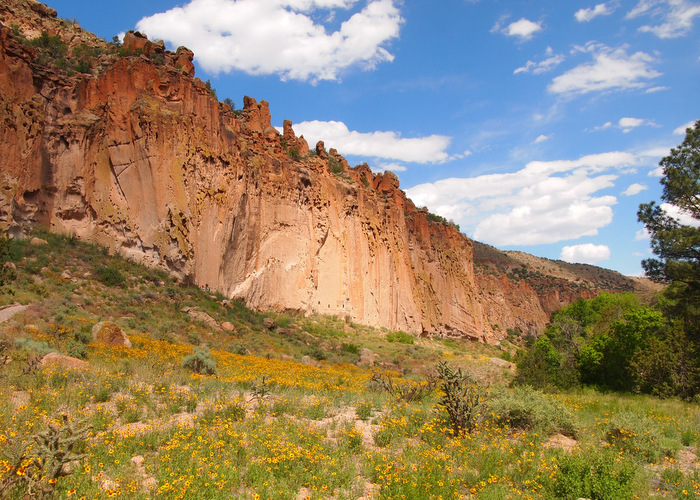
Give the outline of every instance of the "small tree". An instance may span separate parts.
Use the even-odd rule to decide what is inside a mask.
[[[700,318],[700,312],[697,305],[700,304],[700,119],[692,128],[688,128],[683,143],[660,161],[664,174],[661,183],[663,187],[662,200],[667,203],[660,205],[653,202],[640,205],[638,216],[639,221],[643,222],[651,236],[651,248],[658,258],[647,259],[641,262],[647,276],[657,281],[673,284],[674,297],[684,304],[696,304],[694,309],[686,312],[696,315],[694,319]],[[685,217],[683,221],[672,215],[674,211]]]

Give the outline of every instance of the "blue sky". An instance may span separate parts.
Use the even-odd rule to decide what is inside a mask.
[[[639,203],[660,199],[658,161],[683,140],[685,128],[700,118],[700,2],[688,0],[567,1],[555,0],[222,0],[97,2],[93,0],[48,0],[62,18],[72,18],[104,39],[137,28],[153,39],[163,39],[171,50],[182,44],[194,51],[198,77],[211,80],[221,100],[229,96],[240,108],[244,94],[270,102],[273,124],[281,127],[283,119],[291,119],[297,135],[303,134],[312,147],[319,139],[338,150],[353,165],[366,161],[375,171],[393,170],[413,202],[455,221],[468,236],[504,249],[520,250],[548,258],[592,263],[631,275],[641,274],[640,260],[649,256],[649,242],[635,216]]]

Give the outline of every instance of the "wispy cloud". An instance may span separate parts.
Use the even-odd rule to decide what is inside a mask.
[[[614,10],[614,8],[605,3],[594,5],[596,6],[592,8],[583,8],[579,10],[575,13],[575,17],[578,22],[588,22],[596,17],[610,15]]]
[[[662,74],[649,66],[655,59],[650,55],[641,51],[628,55],[626,45],[615,49],[594,42],[590,42],[583,46],[576,47],[575,52],[589,53],[594,58],[592,62],[582,64],[553,79],[548,88],[549,92],[555,94],[583,94],[599,91],[616,91],[643,88],[649,85],[647,81],[658,77]]]
[[[561,259],[567,262],[578,263],[595,264],[602,261],[609,260],[611,255],[611,251],[607,245],[596,245],[589,243],[563,247],[561,253]]]
[[[317,22],[319,14],[351,9],[358,0],[193,0],[185,5],[141,19],[135,26],[152,38],[161,39],[174,45],[185,45],[193,50],[197,61],[206,72],[214,73],[238,70],[254,75],[277,74],[283,79],[317,82],[321,80],[337,80],[341,72],[355,66],[372,70],[377,64],[393,61],[393,56],[388,49],[389,42],[397,38],[403,20],[393,0],[371,0],[359,11],[349,16],[335,32],[328,32],[326,26]]]
[[[560,54],[554,54],[552,47],[547,47],[544,58],[539,61],[534,61],[528,60],[525,65],[514,70],[514,74],[525,73],[530,72],[534,74],[539,74],[544,73],[553,69],[564,61],[565,57]]]
[[[355,155],[407,162],[424,163],[443,163],[452,159],[464,157],[468,153],[450,156],[446,151],[451,141],[451,137],[440,135],[432,135],[423,137],[409,138],[402,137],[400,133],[393,131],[384,131],[364,132],[352,131],[341,121],[321,121],[315,120],[293,124],[296,135],[303,135],[310,144],[314,144],[320,140],[324,141],[325,145],[336,149],[343,155]]]
[[[658,37],[663,39],[684,36],[691,30],[695,18],[700,16],[700,4],[686,0],[640,0],[636,6],[626,15],[627,19],[631,19],[643,16],[647,16],[656,19],[660,19],[660,23],[653,25],[651,24],[640,26],[639,31],[651,33]]]
[[[616,196],[596,194],[613,186],[621,171],[638,163],[637,155],[616,151],[584,156],[575,160],[541,161],[530,162],[514,173],[490,174],[466,178],[450,178],[431,183],[421,184],[407,190],[407,194],[418,205],[426,205],[434,212],[457,221],[475,239],[495,245],[527,245],[551,243],[597,234],[599,229],[611,223],[613,214],[612,208],[617,202]]]

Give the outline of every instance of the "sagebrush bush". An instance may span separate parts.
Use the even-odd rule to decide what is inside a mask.
[[[22,337],[15,340],[15,344],[16,348],[34,352],[35,353],[42,356],[52,352],[54,353],[59,351],[51,347],[44,341],[36,341],[32,339]]]
[[[527,386],[521,386],[511,390],[503,389],[494,394],[492,399],[487,403],[487,410],[497,422],[516,429],[533,430],[546,434],[560,433],[572,437],[576,437],[578,432],[576,424],[570,412],[547,397],[542,393]]]
[[[665,456],[673,457],[680,447],[680,443],[664,437],[657,423],[649,417],[628,411],[623,411],[612,416],[608,424],[605,436],[605,440],[616,448],[626,451],[637,457],[642,458],[650,463],[657,462]]]
[[[86,359],[88,355],[88,348],[86,344],[75,340],[69,340],[66,345],[66,351],[67,355],[76,358],[82,359]]]
[[[213,358],[209,348],[205,345],[195,347],[195,348],[193,353],[183,359],[182,366],[191,370],[196,373],[201,374],[212,375],[217,374],[216,362]]]

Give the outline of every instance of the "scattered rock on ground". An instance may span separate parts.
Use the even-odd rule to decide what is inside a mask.
[[[48,245],[48,242],[45,240],[37,237],[33,237],[30,241],[30,244],[33,246]]]
[[[93,341],[112,346],[123,346],[129,348],[133,347],[125,332],[116,324],[110,321],[104,321],[93,325],[92,332]]]
[[[187,313],[192,319],[200,321],[206,325],[213,330],[218,331],[220,330],[219,324],[208,314],[204,312],[192,309],[188,309]]]
[[[40,363],[44,366],[49,366],[49,365],[72,369],[80,369],[87,368],[90,364],[87,362],[73,357],[62,355],[58,353],[49,353],[42,357]]]
[[[314,359],[307,355],[306,355],[301,358],[301,362],[306,365],[310,366],[317,367],[319,366],[318,362],[314,360]]]
[[[569,437],[565,436],[561,434],[554,434],[545,444],[544,446],[550,448],[558,448],[564,450],[562,451],[571,452],[574,447],[578,445],[578,441]]]
[[[358,364],[363,365],[374,366],[377,360],[377,356],[374,352],[367,348],[362,348],[359,352],[359,359]]]
[[[221,328],[226,331],[233,331],[234,329],[234,325],[228,321],[221,324]]]
[[[515,367],[514,363],[505,360],[500,358],[495,357],[491,357],[489,361],[493,364],[507,369],[514,369]]]
[[[263,323],[265,327],[271,330],[276,326],[276,321],[272,318],[271,318],[268,317],[263,319]]]

